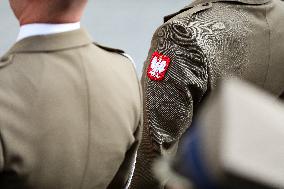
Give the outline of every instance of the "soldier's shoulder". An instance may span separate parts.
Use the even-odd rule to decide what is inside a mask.
[[[196,14],[210,9],[213,7],[212,3],[208,2],[210,3],[203,3],[197,4],[193,3],[174,13],[166,16],[164,18],[164,23],[158,27],[154,33],[152,40],[152,46],[153,44],[157,44],[159,43],[159,39],[164,38],[170,40],[169,36],[173,34],[181,35],[185,34],[186,35],[190,32],[188,29],[190,24],[189,23],[195,20],[195,16]]]
[[[154,34],[154,40],[157,36],[159,38],[164,32],[168,33],[177,32],[175,31],[182,32],[188,30],[186,29],[190,22],[193,21],[196,14],[210,9],[213,7],[213,3],[207,3],[195,4],[193,3],[176,12],[171,14],[164,17],[164,23],[158,27]]]

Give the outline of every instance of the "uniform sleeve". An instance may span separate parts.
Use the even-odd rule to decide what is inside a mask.
[[[158,183],[152,173],[152,165],[154,160],[162,155],[171,154],[175,154],[178,143],[182,135],[191,124],[193,116],[197,109],[199,104],[207,90],[208,78],[208,70],[205,57],[202,50],[199,46],[195,35],[196,31],[186,21],[180,20],[175,20],[160,27],[155,33],[153,37],[150,51],[144,66],[144,70],[142,78],[142,82],[144,99],[144,124],[143,128],[142,141],[138,151],[136,167],[131,187],[132,189],[153,188],[159,188]]]
[[[137,76],[135,64],[133,60],[127,55],[126,57],[130,59],[133,72],[136,78],[137,86],[137,90],[139,90],[139,100],[137,116],[137,120],[136,129],[133,135],[134,137],[134,141],[129,149],[126,154],[124,160],[119,169],[119,170],[114,178],[110,184],[107,188],[108,189],[124,189],[128,188],[134,171],[138,147],[141,142],[142,134],[143,121],[142,94],[141,86],[139,82],[139,80]]]

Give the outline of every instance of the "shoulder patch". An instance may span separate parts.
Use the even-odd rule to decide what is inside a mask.
[[[186,11],[190,10],[190,14],[194,14],[204,10],[208,9],[212,7],[212,3],[210,3],[196,4],[193,3],[185,7],[179,11],[175,13],[168,15],[164,17],[164,22],[166,22],[178,15]]]
[[[109,47],[101,45],[95,42],[93,44],[99,47],[100,48],[105,50],[111,52],[122,54],[126,52],[122,51],[124,50]]]
[[[170,56],[169,58],[168,56],[158,53],[160,52],[154,52],[150,60],[150,63],[147,70],[147,75],[149,78],[150,79],[156,81],[160,81],[164,79],[167,71],[171,62]]]

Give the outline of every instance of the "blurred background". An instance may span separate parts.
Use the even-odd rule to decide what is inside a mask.
[[[152,35],[156,28],[163,23],[163,17],[179,10],[190,3],[192,0],[145,0],[141,1],[129,0],[90,0],[82,22],[82,26],[88,29],[95,41],[103,45],[109,46],[122,49],[132,56],[136,64],[139,76],[141,76],[142,67],[147,55],[150,45]],[[11,46],[15,41],[18,33],[19,27],[9,7],[9,0],[2,0],[0,3],[0,17],[1,21],[0,34],[0,56],[2,56]]]

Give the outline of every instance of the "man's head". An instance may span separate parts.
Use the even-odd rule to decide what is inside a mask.
[[[20,25],[35,23],[67,23],[78,22],[81,17],[86,4],[88,0],[9,0],[11,7],[20,23]]]

